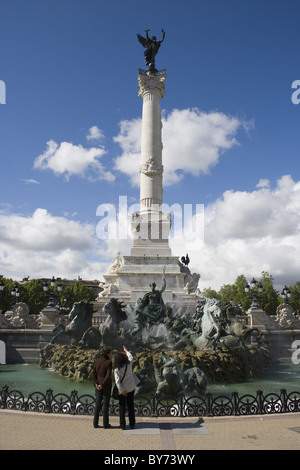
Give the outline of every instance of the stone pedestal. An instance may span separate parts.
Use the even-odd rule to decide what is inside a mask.
[[[165,266],[166,289],[163,293],[163,299],[166,305],[173,308],[174,312],[180,311],[193,313],[195,309],[198,298],[196,294],[188,294],[185,289],[186,277],[186,273],[182,272],[177,257],[149,256],[124,256],[124,264],[114,273],[104,275],[105,282],[109,287],[102,298],[98,298],[95,308],[100,309],[111,297],[115,297],[126,304],[133,307],[136,303],[138,299],[142,298],[150,289],[150,284],[155,283],[158,290],[162,288],[163,270]]]
[[[257,328],[263,331],[266,331],[267,329],[268,322],[268,318],[265,312],[260,308],[250,308],[247,312],[248,317],[249,315],[250,323],[250,327],[253,328]]]
[[[58,320],[59,310],[54,307],[46,307],[46,308],[42,310],[41,314],[42,326],[43,330],[53,330]]]

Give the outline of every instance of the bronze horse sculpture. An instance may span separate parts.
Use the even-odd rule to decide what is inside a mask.
[[[86,300],[82,300],[74,303],[71,311],[68,316],[68,322],[66,326],[62,325],[57,326],[53,331],[54,335],[51,340],[49,344],[54,344],[58,337],[65,335],[69,337],[71,344],[77,344],[85,331],[92,325],[93,309],[92,305]]]
[[[258,328],[254,327],[248,327],[238,320],[236,316],[240,314],[239,308],[231,302],[225,305],[223,312],[223,316],[225,325],[224,329],[229,336],[230,334],[239,337],[243,342],[249,337],[254,334],[256,334],[256,341],[260,344],[264,343],[262,342],[268,343],[265,339],[264,334]]]
[[[127,320],[127,315],[124,309],[125,305],[117,299],[112,298],[103,306],[103,312],[107,314],[107,317],[103,323],[97,328],[91,325],[85,331],[79,343],[83,347],[85,348],[89,346],[90,341],[93,341],[90,336],[90,332],[94,333],[94,340],[96,338],[98,343],[98,347],[102,347],[108,344],[116,348],[123,345],[124,340],[120,327],[120,322]]]
[[[241,313],[239,309],[231,303],[227,304],[225,308],[221,309],[220,302],[215,299],[205,299],[205,301],[201,307],[202,311],[201,326],[201,335],[197,338],[192,337],[194,345],[200,349],[206,348],[231,350],[236,349],[248,349],[244,341],[255,332],[257,335],[257,341],[261,343],[264,341],[263,334],[256,328],[250,328],[246,326],[236,318],[236,315]]]

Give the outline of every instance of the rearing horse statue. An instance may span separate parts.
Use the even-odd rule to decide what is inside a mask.
[[[197,338],[193,338],[193,342],[196,347],[200,349],[205,349],[210,343],[214,347],[217,341],[220,336],[220,327],[218,323],[215,318],[220,316],[222,312],[219,301],[215,299],[206,298],[203,307],[203,314],[201,322],[201,327],[202,331],[201,335]]]
[[[117,299],[112,298],[103,306],[103,312],[107,314],[107,317],[104,322],[100,324],[99,329],[92,326],[86,329],[79,343],[84,347],[86,347],[88,342],[88,333],[93,332],[99,340],[99,347],[106,345],[117,347],[123,344],[124,340],[125,339],[121,339],[120,322],[127,320],[127,315],[124,309],[125,305]]]
[[[251,334],[255,329],[244,328],[241,322],[240,324],[230,312],[229,306],[227,306],[225,314],[223,313],[218,300],[206,298],[203,307],[203,314],[201,323],[202,333],[200,337],[196,338],[192,338],[194,345],[200,349],[203,349],[211,347],[212,349],[223,348],[228,350],[237,349],[247,349],[247,348],[244,342],[245,337]]]
[[[244,340],[250,336],[255,332],[257,336],[257,343],[263,343],[263,342],[267,343],[263,334],[258,328],[254,327],[250,328],[246,326],[240,321],[236,317],[237,314],[240,313],[238,307],[230,303],[225,306],[224,310],[224,314],[226,322],[226,333],[236,335],[240,338]]]
[[[60,325],[53,330],[54,334],[49,344],[54,344],[58,337],[65,335],[69,337],[71,344],[76,344],[80,339],[85,331],[92,325],[93,309],[92,305],[86,300],[82,300],[74,303],[71,311],[68,316],[68,323],[66,326]]]

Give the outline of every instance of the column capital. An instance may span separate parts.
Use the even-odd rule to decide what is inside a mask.
[[[138,77],[138,81],[139,85],[138,94],[139,97],[144,98],[145,95],[149,94],[155,94],[159,96],[159,98],[163,98],[165,93],[165,87],[164,89],[166,78],[166,74],[165,70],[161,71],[156,74],[153,74],[139,70]]]

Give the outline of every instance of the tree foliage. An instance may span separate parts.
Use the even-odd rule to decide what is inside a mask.
[[[26,303],[29,308],[29,312],[32,314],[39,314],[43,308],[45,308],[47,304],[47,300],[45,297],[43,289],[43,284],[41,280],[37,279],[33,279],[28,282],[19,286],[20,294],[20,301]]]
[[[15,281],[9,278],[6,278],[2,277],[1,280],[4,284],[4,288],[1,294],[0,295],[0,309],[4,311],[9,310],[11,309],[13,301],[11,293],[13,286],[14,288]]]
[[[290,305],[291,305],[294,311],[300,310],[300,282],[298,281],[293,285],[289,286],[289,289],[291,293],[290,301]]]
[[[95,300],[95,296],[92,288],[85,286],[81,281],[76,281],[73,285],[67,286],[63,286],[63,288],[60,297],[60,303],[65,304],[71,308],[74,303],[83,300],[87,300],[91,301]]]
[[[49,283],[49,288],[46,296],[43,287],[43,282],[39,279],[32,279],[25,283],[19,283],[13,280],[2,277],[1,280],[4,284],[4,288],[0,297],[0,309],[4,312],[12,308],[13,300],[11,293],[13,287],[17,284],[20,293],[18,301],[26,303],[28,305],[30,314],[39,314],[47,305],[49,301],[49,293],[52,289]],[[55,300],[61,306],[65,306],[70,310],[72,307],[73,303],[82,300],[87,300],[91,301],[95,300],[95,295],[92,288],[85,286],[82,282],[78,281],[71,285],[63,285],[61,293],[58,290],[58,286],[59,282],[57,281],[53,289]]]
[[[273,285],[274,280],[272,276],[268,272],[262,271],[262,277],[259,282],[261,283],[263,287],[260,296],[260,305],[265,312],[269,315],[275,315],[277,307],[282,303],[278,293],[275,289]]]
[[[48,305],[49,295],[45,295],[43,288],[43,282],[39,279],[33,279],[21,284],[9,278],[2,277],[1,280],[4,284],[4,289],[0,295],[0,309],[4,312],[11,309],[13,301],[11,293],[13,287],[17,284],[19,289],[20,295],[18,300],[27,304],[31,314],[37,314]],[[245,312],[250,308],[252,301],[251,296],[245,293],[245,285],[247,282],[245,275],[239,275],[234,283],[223,285],[218,292],[210,287],[203,290],[203,296],[210,298],[214,298],[219,299],[223,308],[230,300],[236,304],[240,304]],[[259,304],[264,311],[269,315],[275,315],[277,307],[285,301],[274,287],[274,278],[267,272],[263,271],[261,277],[258,281],[262,286],[262,292],[259,293],[257,286],[255,290]],[[86,286],[81,281],[77,281],[71,285],[63,285],[61,293],[58,290],[58,281],[54,287],[54,293],[61,307],[64,305],[70,310],[75,301],[86,300],[92,301],[96,299],[92,288]],[[300,280],[293,285],[288,286],[291,293],[290,304],[294,311],[300,310]],[[52,289],[49,284],[49,291]]]
[[[230,301],[241,305],[244,312],[246,312],[250,307],[252,303],[252,297],[253,291],[256,295],[260,306],[268,315],[275,315],[277,307],[282,303],[284,303],[284,299],[280,296],[279,292],[275,289],[273,276],[267,272],[263,271],[260,278],[259,278],[255,289],[246,294],[245,287],[247,280],[244,275],[240,275],[233,284],[227,284],[222,286],[219,291],[209,288],[203,289],[203,295],[210,298],[214,297],[220,301],[222,308]],[[290,303],[294,311],[300,309],[300,283],[298,280],[293,286],[289,286],[291,293]],[[259,284],[263,285],[261,294],[258,289]]]
[[[244,275],[239,275],[234,284],[230,285],[230,284],[222,286],[219,293],[222,307],[231,301],[233,301],[236,305],[241,303],[243,310],[247,310],[250,306],[251,303],[247,297],[245,291],[246,279]]]

